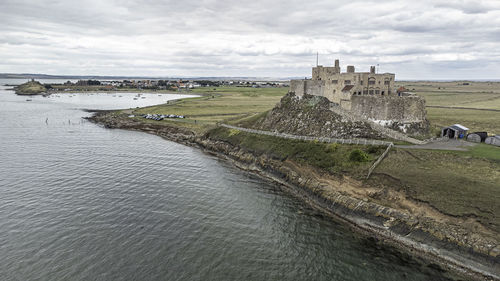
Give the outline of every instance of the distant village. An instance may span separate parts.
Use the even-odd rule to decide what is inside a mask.
[[[80,89],[85,88],[92,89],[99,88],[99,90],[114,90],[127,89],[150,90],[161,90],[180,91],[203,87],[213,87],[226,86],[245,87],[262,88],[285,87],[289,86],[289,82],[263,81],[253,81],[225,80],[218,81],[206,80],[184,80],[180,79],[178,80],[132,80],[112,81],[90,80],[80,80],[76,82],[68,81],[62,84],[44,85],[49,88],[47,89],[72,91],[76,88]]]

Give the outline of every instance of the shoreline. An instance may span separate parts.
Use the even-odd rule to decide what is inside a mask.
[[[30,93],[16,92],[17,95],[37,95],[44,96],[62,94],[117,94],[121,93],[128,94],[126,93],[143,94],[161,94],[184,95],[192,95],[201,96],[201,94],[187,91],[183,92],[184,91],[166,91],[160,90],[162,91],[142,90],[124,90],[122,91],[118,90],[114,90],[106,91],[102,90],[82,91],[75,90],[73,91],[51,91],[36,93]],[[15,91],[15,88],[9,88],[5,90],[10,90]]]
[[[351,228],[367,237],[372,237],[379,243],[393,247],[402,252],[431,264],[437,264],[456,274],[476,280],[500,280],[498,264],[499,257],[481,254],[473,251],[467,247],[460,247],[456,242],[438,239],[433,231],[442,234],[435,224],[425,229],[417,228],[419,220],[398,210],[387,207],[362,199],[351,197],[340,192],[332,191],[332,195],[329,199],[319,192],[321,188],[320,179],[310,178],[303,178],[299,171],[287,163],[271,159],[264,156],[256,156],[225,143],[200,137],[187,129],[166,125],[147,124],[114,116],[108,116],[111,111],[96,112],[88,119],[107,128],[113,128],[139,131],[157,135],[165,139],[200,149],[208,153],[230,162],[238,168],[255,174],[269,181],[279,184],[288,192],[327,214],[334,219],[344,222]]]

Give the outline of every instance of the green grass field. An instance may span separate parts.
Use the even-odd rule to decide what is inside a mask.
[[[476,110],[479,109],[487,109],[500,110],[500,82],[467,82],[470,85],[463,85],[465,82],[398,82],[398,87],[403,86],[412,92],[425,98],[427,106],[464,107],[469,109],[436,108],[430,107],[427,108],[428,118],[434,128],[439,128],[458,123],[463,125],[474,131],[486,131],[491,134],[500,134],[500,111],[496,111]]]
[[[389,188],[402,190],[414,199],[425,202],[445,214],[464,217],[475,218],[485,226],[500,233],[500,148],[485,145],[476,147],[470,152],[451,152],[441,151],[396,149],[390,152],[386,158],[377,168],[369,183],[381,183]],[[497,161],[488,159],[495,148]]]
[[[192,94],[199,94],[203,96],[195,98],[184,99],[167,104],[138,109],[133,112],[136,114],[170,114],[183,115],[187,117],[185,120],[166,120],[163,122],[183,122],[183,124],[190,123],[192,127],[207,128],[213,127],[218,122],[227,122],[231,120],[244,118],[272,109],[277,102],[287,93],[288,88],[262,88],[240,87],[219,87],[215,88],[197,88],[190,92]]]

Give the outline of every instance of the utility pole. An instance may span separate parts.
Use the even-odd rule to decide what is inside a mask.
[[[317,52],[316,66],[320,65],[319,64],[319,52]]]

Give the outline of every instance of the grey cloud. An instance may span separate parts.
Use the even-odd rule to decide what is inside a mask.
[[[466,14],[478,14],[487,13],[493,10],[500,10],[500,4],[496,1],[491,1],[485,0],[481,1],[473,0],[449,0],[443,1],[438,3],[433,6],[439,8],[448,8],[457,10],[461,11]]]
[[[54,71],[58,74],[149,75],[224,76],[230,75],[269,76],[302,76],[310,74],[310,67],[314,64],[316,51],[320,52],[322,61],[329,62],[339,56],[344,64],[355,64],[363,69],[374,63],[381,63],[387,71],[401,72],[402,77],[421,76],[426,75],[437,78],[447,75],[463,76],[467,74],[477,76],[500,75],[494,66],[500,59],[500,31],[500,8],[497,0],[470,1],[462,0],[424,0],[420,1],[390,0],[369,1],[361,0],[315,1],[306,4],[301,0],[286,0],[244,2],[227,0],[181,1],[141,0],[60,0],[1,0],[0,8],[0,72]]]

